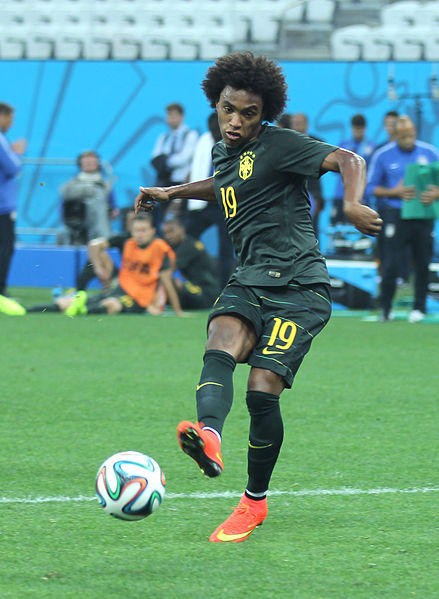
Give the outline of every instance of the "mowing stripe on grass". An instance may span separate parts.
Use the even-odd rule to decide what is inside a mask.
[[[367,495],[402,494],[419,494],[435,492],[439,492],[439,487],[420,487],[401,489],[388,487],[365,489],[343,487],[339,489],[306,489],[295,491],[288,491],[276,490],[268,492],[270,496],[290,496],[295,497],[318,496],[344,496]],[[83,502],[96,501],[98,497],[79,496],[75,497],[61,496],[54,496],[50,497],[22,498],[0,497],[0,504],[29,504],[75,502]],[[207,493],[198,492],[196,493],[170,493],[166,494],[166,499],[206,499],[229,498],[237,498],[241,496],[243,492],[239,492],[225,491],[227,492]]]

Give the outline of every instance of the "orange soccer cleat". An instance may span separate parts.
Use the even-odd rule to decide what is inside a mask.
[[[221,455],[221,443],[216,433],[208,429],[203,429],[203,423],[195,423],[188,421],[181,421],[177,427],[177,438],[180,446],[184,452],[194,459],[203,473],[209,477],[217,477],[223,472],[223,463]]]
[[[267,504],[267,499],[256,501],[249,498],[244,494],[239,503],[232,514],[212,533],[209,539],[212,542],[240,542],[246,540],[256,527],[261,525],[265,519],[268,513]]]

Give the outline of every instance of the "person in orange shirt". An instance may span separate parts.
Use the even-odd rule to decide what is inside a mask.
[[[148,214],[139,214],[133,219],[132,230],[132,237],[125,242],[123,249],[121,266],[119,271],[117,287],[107,292],[90,297],[85,291],[78,291],[74,297],[59,297],[54,304],[47,306],[34,306],[26,310],[29,312],[54,311],[61,311],[70,316],[93,314],[143,313],[146,311],[153,315],[160,315],[167,300],[176,314],[180,316],[184,315],[175,289],[172,282],[172,274],[175,268],[176,257],[174,252],[166,241],[156,237],[156,230],[153,224],[152,217]],[[97,260],[105,260],[106,252],[102,247],[102,257],[97,256]]]

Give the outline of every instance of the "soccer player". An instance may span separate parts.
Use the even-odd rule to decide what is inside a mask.
[[[175,254],[167,242],[162,239],[156,238],[156,230],[153,224],[151,215],[141,214],[134,217],[132,225],[132,237],[125,242],[122,255],[122,261],[118,277],[118,286],[110,291],[90,297],[85,291],[78,291],[74,297],[62,296],[57,299],[54,304],[29,307],[26,312],[54,312],[63,311],[68,317],[90,314],[132,314],[148,312],[153,315],[161,315],[164,302],[168,299],[177,315],[184,315],[175,289],[172,282],[172,275],[175,263]],[[104,245],[100,250],[105,253]],[[164,292],[160,290],[160,283]]]
[[[174,217],[165,221],[162,227],[164,238],[174,250],[176,255],[176,266],[183,279],[174,276],[173,281],[176,288],[182,308],[185,310],[210,308],[220,292],[215,264],[212,258],[205,249],[201,241],[197,240],[186,234],[186,230],[180,220]]]
[[[341,172],[344,182],[344,211],[361,233],[375,236],[380,232],[381,220],[376,212],[361,203],[365,184],[365,160],[352,152],[314,140],[297,132],[268,125],[279,117],[285,107],[287,86],[281,69],[270,60],[244,52],[220,57],[208,71],[202,86],[211,105],[216,108],[223,139],[213,147],[214,176],[208,179],[168,188],[141,188],[136,200],[136,210],[150,210],[155,201],[167,201],[175,197],[217,200],[222,210],[236,252],[238,265],[211,312],[208,321],[208,334],[204,363],[196,393],[197,422],[183,421],[177,426],[177,437],[182,450],[193,458],[206,476],[215,477],[222,473],[221,432],[233,398],[233,372],[237,362],[250,364],[246,401],[250,416],[248,456],[248,483],[237,508],[210,536],[211,542],[241,542],[267,517],[267,490],[283,439],[283,425],[278,398],[285,388],[290,388],[300,365],[314,338],[327,323],[331,310],[328,273],[312,227],[306,183],[306,178],[330,171]]]

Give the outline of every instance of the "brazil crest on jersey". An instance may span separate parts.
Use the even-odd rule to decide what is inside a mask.
[[[320,252],[312,224],[307,186],[307,177],[319,177],[321,165],[326,156],[338,148],[313,139],[291,130],[263,125],[257,138],[238,148],[229,148],[222,140],[215,145],[212,154],[215,169],[214,178],[215,194],[224,215],[227,227],[235,249],[238,265],[233,277],[242,284],[256,286],[274,286],[283,285],[293,280],[301,284],[330,283],[324,259]]]

